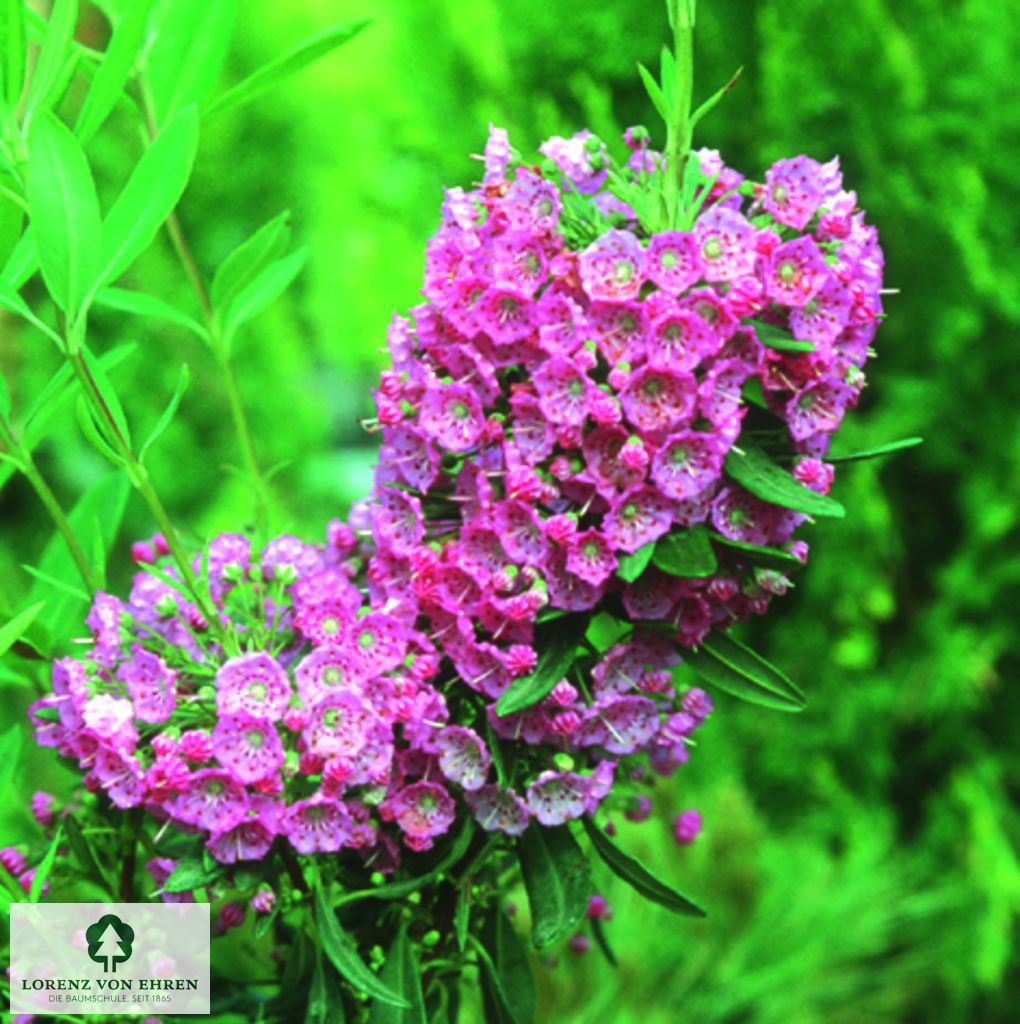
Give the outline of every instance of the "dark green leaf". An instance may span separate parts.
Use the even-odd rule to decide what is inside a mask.
[[[779,571],[794,571],[804,567],[804,563],[794,555],[781,549],[750,544],[730,539],[714,533],[711,538],[714,543],[721,545],[733,552],[735,557],[752,564]]]
[[[38,903],[44,887],[51,873],[57,854],[59,845],[63,837],[63,825],[59,823],[55,834],[46,853],[36,869],[36,873],[31,884],[28,901],[32,903]]]
[[[43,277],[54,301],[70,317],[76,313],[95,279],[99,264],[101,229],[99,206],[90,168],[80,145],[69,130],[51,114],[45,113],[34,119],[28,140],[28,199],[32,231]]]
[[[652,559],[655,566],[669,575],[686,578],[700,578],[710,576],[717,570],[717,560],[709,539],[708,531],[701,525],[671,533],[661,538],[656,542]]]
[[[278,907],[274,907],[272,911],[268,914],[261,914],[257,916],[253,931],[254,938],[258,940],[264,937],[272,928],[278,916]]]
[[[482,991],[487,1023],[502,1024],[534,1024],[537,999],[536,987],[528,952],[504,910],[498,906],[493,906],[487,916],[482,935],[482,941],[489,955],[488,959],[483,959]]]
[[[197,109],[191,105],[181,110],[165,127],[144,153],[108,214],[102,226],[102,260],[96,278],[92,283],[94,289],[110,283],[120,277],[151,243],[161,226],[176,206],[189,180],[198,142],[199,123]]]
[[[147,54],[146,67],[157,123],[163,125],[179,110],[193,103],[201,104],[214,89],[228,52],[236,15],[237,0],[165,0],[157,8],[151,24],[153,35]]]
[[[815,345],[809,341],[796,339],[789,330],[774,325],[759,321],[752,321],[751,324],[760,342],[767,347],[777,351],[790,352],[815,352]]]
[[[0,656],[4,655],[26,632],[45,606],[46,601],[40,601],[31,605],[16,615],[0,629]]]
[[[179,406],[181,400],[188,386],[190,378],[187,364],[182,364],[176,387],[170,401],[150,434],[139,450],[138,458],[140,463],[144,463],[145,456],[149,448],[162,434],[170,424]]]
[[[834,463],[841,463],[866,460],[880,457],[918,446],[924,442],[923,438],[914,436],[869,448],[843,454],[830,454],[825,457],[827,462]]]
[[[454,916],[454,930],[458,948],[461,952],[465,951],[469,929],[471,910],[471,883],[469,881],[458,886],[457,901]]]
[[[567,827],[548,828],[533,822],[517,841],[517,849],[532,916],[532,938],[536,949],[544,948],[562,939],[573,930],[585,914],[592,888],[588,861]]]
[[[800,711],[806,706],[805,697],[798,687],[783,673],[745,645],[724,633],[715,632],[702,642],[698,650],[685,652],[683,656],[684,661],[709,683],[741,699],[777,710]]]
[[[216,881],[224,875],[224,868],[218,864],[211,868],[207,868],[202,858],[189,855],[179,859],[173,871],[163,886],[164,891],[171,893],[187,892],[203,887],[212,882]]]
[[[88,839],[83,833],[73,814],[68,814],[63,820],[66,834],[71,851],[81,870],[91,879],[112,895],[112,890]]]
[[[75,123],[75,133],[84,146],[102,125],[121,99],[144,40],[145,30],[153,0],[129,0],[115,30]]]
[[[306,1011],[305,1024],[344,1024],[345,1020],[342,998],[332,966],[328,962],[324,962],[320,953],[316,951],[313,973]]]
[[[681,915],[704,917],[707,913],[691,900],[656,877],[639,861],[619,848],[589,818],[584,817],[583,824],[595,850],[600,857],[615,874],[647,899]]]
[[[378,1000],[400,1007],[405,1007],[409,1005],[405,997],[391,989],[372,973],[359,955],[353,942],[342,929],[332,908],[329,904],[322,888],[317,888],[315,895],[315,918],[322,949],[339,973],[356,989]]]
[[[253,318],[283,293],[296,277],[303,267],[308,251],[303,247],[289,255],[268,265],[245,287],[241,290],[230,306],[224,319],[224,338],[229,346],[238,328]]]
[[[324,30],[301,43],[297,46],[252,74],[211,102],[203,112],[206,118],[234,109],[255,99],[276,87],[279,83],[352,39],[368,25],[371,19],[360,18]]]
[[[209,339],[205,329],[191,317],[161,299],[144,293],[111,287],[98,290],[93,298],[96,306],[149,318],[164,320],[177,324],[191,331],[204,340]]]
[[[407,1005],[402,1008],[377,999],[373,1003],[368,1024],[426,1024],[420,971],[412,948],[407,938],[406,931],[402,927],[388,953],[379,978],[394,992],[400,993]]]
[[[9,789],[19,764],[23,740],[23,726],[19,723],[15,723],[7,728],[0,737],[0,800],[5,800]]]
[[[767,502],[812,516],[842,518],[846,511],[841,504],[828,496],[820,494],[802,485],[786,470],[775,463],[758,446],[749,446],[745,451],[731,450],[725,459],[724,468],[727,475],[755,496]]]
[[[29,122],[36,111],[46,111],[53,105],[61,91],[61,83],[66,84],[65,78],[67,62],[73,57],[74,33],[78,12],[78,0],[55,0],[45,36],[39,53],[25,105],[25,122]]]
[[[575,659],[578,647],[588,628],[589,618],[588,614],[574,614],[559,619],[540,630],[536,644],[539,656],[535,671],[529,675],[517,678],[507,688],[497,701],[496,710],[498,715],[505,716],[527,709],[543,699],[567,674]]]
[[[234,298],[269,264],[281,256],[289,244],[291,215],[289,211],[284,211],[260,228],[250,237],[230,253],[214,275],[210,293],[212,305],[218,311],[225,311]]]
[[[22,94],[24,80],[26,48],[26,36],[24,20],[25,8],[23,0],[0,0],[0,70],[0,96],[12,110],[17,104]]]
[[[645,545],[632,554],[626,554],[618,556],[618,564],[615,575],[626,582],[633,582],[639,578],[647,567],[653,556],[655,549],[655,543],[653,542]]]
[[[618,960],[608,941],[602,921],[598,918],[593,918],[591,921],[592,932],[596,940],[596,942],[610,966],[615,968],[619,966]]]

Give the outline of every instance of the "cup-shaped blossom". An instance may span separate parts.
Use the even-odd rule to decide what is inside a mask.
[[[218,670],[216,676],[216,699],[218,712],[223,716],[243,711],[254,717],[277,721],[282,717],[292,696],[292,689],[287,672],[278,661],[265,651],[256,651],[228,659]]]
[[[241,783],[255,783],[278,771],[282,765],[285,756],[281,741],[274,724],[263,718],[257,718],[244,710],[219,717],[212,735],[215,759]]]

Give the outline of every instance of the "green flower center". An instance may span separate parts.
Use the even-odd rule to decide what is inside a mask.
[[[584,391],[583,381],[576,379],[571,381],[568,388],[569,394],[573,397],[580,397]]]
[[[779,277],[782,282],[788,285],[794,283],[799,276],[796,265],[790,262],[783,262],[779,268]]]
[[[256,701],[263,702],[267,698],[268,692],[266,685],[260,682],[256,682],[249,685],[248,690],[248,695]]]
[[[712,260],[718,259],[722,254],[722,245],[718,238],[713,236],[706,240],[702,247],[702,252],[705,258]]]
[[[321,631],[328,636],[334,636],[340,631],[340,623],[335,617],[329,616],[322,620],[321,625]]]
[[[341,726],[344,720],[344,715],[342,709],[330,708],[324,713],[322,719],[323,726],[329,730],[335,730]]]
[[[467,405],[462,402],[454,402],[450,408],[450,414],[453,419],[461,421],[468,418],[469,412]]]
[[[662,381],[657,378],[651,378],[644,383],[643,392],[646,397],[653,398],[657,397],[662,393],[663,389]]]
[[[205,793],[210,796],[218,796],[223,793],[225,788],[223,783],[218,780],[209,780],[205,786]]]
[[[361,633],[358,638],[359,647],[363,650],[367,650],[374,646],[376,639],[373,633],[366,630]]]
[[[619,260],[614,264],[612,276],[615,283],[624,284],[630,281],[634,277],[635,268],[632,262],[628,260]]]
[[[258,730],[248,730],[245,735],[248,745],[255,750],[259,750],[264,746],[266,738],[264,734]]]
[[[777,185],[772,191],[772,199],[776,204],[784,204],[788,197],[787,189],[781,185]]]
[[[321,681],[328,686],[337,686],[342,680],[342,676],[340,670],[335,666],[328,666],[323,672],[321,676]]]
[[[667,250],[661,254],[660,262],[662,267],[668,270],[672,269],[678,265],[679,261],[678,255],[673,250]]]
[[[690,458],[690,450],[681,445],[677,445],[670,451],[670,460],[673,465],[678,467],[686,464]]]

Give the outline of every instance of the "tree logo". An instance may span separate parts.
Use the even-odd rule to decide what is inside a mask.
[[[134,930],[114,914],[106,914],[87,929],[85,934],[88,945],[88,954],[91,960],[103,964],[104,973],[116,973],[116,964],[125,962],[131,957]]]

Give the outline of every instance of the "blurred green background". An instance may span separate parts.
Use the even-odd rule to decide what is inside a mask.
[[[744,67],[742,82],[701,128],[698,139],[754,178],[780,155],[840,156],[847,180],[882,233],[891,296],[862,404],[841,435],[844,450],[917,433],[928,443],[887,462],[845,466],[834,491],[850,510],[849,519],[814,529],[811,571],[747,636],[807,689],[811,706],[799,717],[767,712],[723,697],[691,763],[662,788],[655,820],[621,829],[625,844],[711,910],[705,923],[676,919],[606,881],[616,917],[607,930],[622,964],[615,972],[595,953],[539,968],[545,1020],[581,1024],[859,1024],[1004,1024],[1020,1019],[1020,968],[1015,954],[1020,910],[1020,695],[1018,676],[1020,429],[1019,132],[1020,23],[999,0],[702,0],[696,46],[699,99]],[[604,0],[597,5],[552,4],[545,0],[245,0],[224,86],[317,29],[364,13],[376,19],[364,34],[263,102],[205,126],[197,171],[181,215],[206,274],[256,226],[288,207],[311,258],[293,289],[248,328],[238,344],[238,372],[264,466],[285,463],[274,478],[276,527],[313,537],[367,489],[374,443],[361,432],[390,314],[416,302],[426,240],[437,224],[442,187],[475,181],[489,120],[505,126],[525,153],[549,135],[588,126],[608,139],[632,122],[655,127],[634,63],[655,64],[668,27],[660,3]],[[194,540],[249,521],[247,487],[224,467],[239,460],[215,365],[196,339],[172,326],[96,313],[93,340],[99,352],[135,340],[136,354],[113,372],[131,419],[143,430],[157,419],[184,360],[194,384],[152,462],[153,477],[173,516]],[[37,560],[51,530],[29,488],[14,478],[0,492],[0,614],[7,618],[32,582],[20,566]],[[67,503],[107,471],[66,410],[38,454],[41,469]],[[57,352],[6,315],[0,318],[0,364],[22,409],[57,367]],[[188,287],[164,240],[142,262],[146,286],[187,303]],[[4,718],[17,719],[31,699],[31,664],[9,657],[0,666]],[[17,792],[43,785],[64,793],[72,780],[46,751],[27,751]],[[113,131],[92,144],[89,156],[112,189],[136,140]],[[153,532],[143,506],[132,496],[111,576],[119,588],[129,581],[128,541]],[[677,848],[669,837],[668,815],[696,805],[706,830],[693,847]],[[24,807],[7,807],[0,822],[5,842],[34,834]]]

